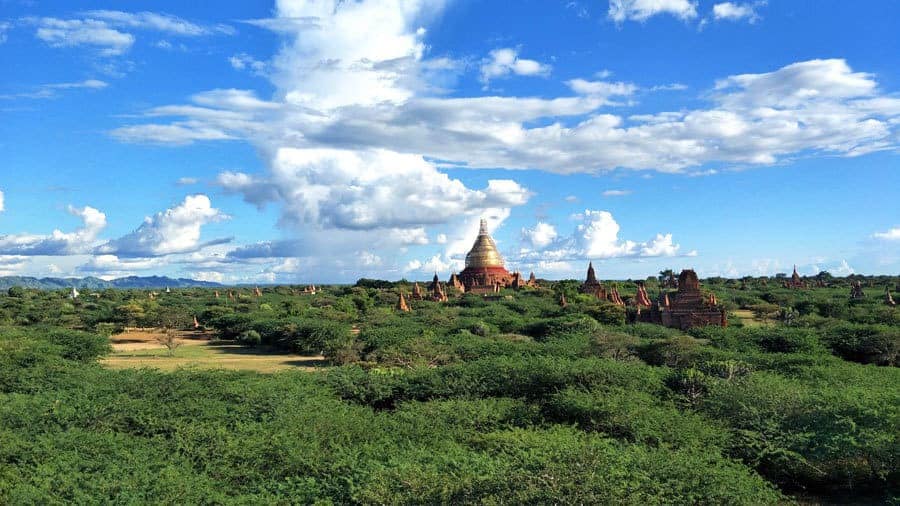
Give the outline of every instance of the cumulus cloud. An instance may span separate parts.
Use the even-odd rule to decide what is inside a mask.
[[[675,256],[679,254],[680,246],[673,241],[672,234],[658,234],[653,238],[645,242],[638,242],[619,238],[620,226],[609,211],[588,210],[571,217],[577,223],[573,232],[570,236],[559,236],[553,228],[552,240],[548,235],[541,237],[541,241],[531,241],[530,247],[522,250],[518,256],[520,260],[530,262],[538,261],[557,262],[565,262],[576,260],[605,259],[627,257],[658,257]],[[540,223],[532,231],[541,229]],[[697,252],[690,252],[687,256],[693,256]]]
[[[523,205],[528,200],[530,192],[512,180],[491,180],[483,190],[472,190],[438,170],[421,156],[382,150],[352,151],[348,150],[281,148],[275,153],[271,177],[255,177],[240,173],[223,173],[217,183],[227,191],[241,193],[247,201],[261,206],[270,201],[278,201],[283,207],[282,219],[289,224],[311,224],[329,228],[364,230],[398,228],[415,229],[422,226],[445,223],[454,217],[487,208]]]
[[[669,14],[683,20],[693,19],[697,16],[696,3],[688,0],[609,0],[608,17],[617,23],[621,23],[627,20],[644,22],[651,17],[661,14]]]
[[[351,2],[322,0],[298,3],[278,3],[272,20],[256,20],[252,24],[275,31],[284,39],[280,50],[267,65],[266,76],[275,87],[271,97],[260,97],[247,90],[214,90],[195,94],[184,103],[148,109],[140,122],[131,120],[111,133],[122,141],[179,144],[213,140],[248,140],[267,162],[259,173],[222,172],[216,184],[257,206],[274,205],[280,209],[280,225],[290,241],[302,241],[292,255],[307,258],[327,245],[334,264],[355,261],[352,245],[376,240],[378,256],[387,260],[403,248],[428,239],[429,228],[440,226],[448,239],[440,261],[457,267],[468,246],[464,227],[488,211],[505,215],[528,200],[529,192],[512,179],[492,182],[483,188],[470,188],[442,172],[446,167],[532,169],[561,173],[596,173],[620,168],[690,174],[709,164],[767,165],[799,153],[851,156],[894,147],[900,116],[900,100],[879,89],[873,75],[855,71],[843,60],[811,60],[763,73],[726,76],[698,101],[704,105],[623,117],[603,110],[612,97],[633,97],[635,85],[603,81],[608,75],[568,81],[571,92],[548,98],[485,96],[450,98],[432,92],[431,69],[448,67],[441,58],[429,59],[423,25],[442,8],[442,1],[371,0]],[[662,12],[686,19],[696,17],[694,2],[634,0],[613,2],[624,19],[642,20]],[[606,246],[624,257],[671,253],[678,246],[663,235],[645,242],[617,240]],[[571,251],[603,250],[590,241],[571,239]],[[586,224],[582,236],[606,237]],[[507,64],[507,76],[517,72]],[[549,249],[567,238],[557,238]]]
[[[526,228],[522,230],[522,238],[527,244],[536,249],[542,249],[551,244],[558,237],[558,233],[553,225],[540,221],[532,228]]]
[[[871,74],[853,71],[843,59],[801,61],[767,73],[734,75],[718,80],[709,98],[712,107],[622,117],[597,111],[607,100],[589,95],[544,99],[512,97],[412,98],[392,106],[348,106],[324,115],[287,104],[279,109],[254,109],[216,106],[169,106],[148,111],[148,116],[182,116],[169,124],[129,125],[113,132],[124,140],[181,143],[202,139],[278,139],[287,144],[387,149],[409,153],[419,153],[434,159],[457,161],[467,167],[495,167],[540,169],[557,173],[600,172],[618,168],[681,173],[710,162],[769,166],[784,157],[804,153],[852,156],[895,147],[900,115],[900,99],[881,92]]]
[[[517,49],[507,48],[501,48],[490,51],[488,58],[483,61],[480,69],[481,73],[481,80],[486,84],[491,80],[512,74],[524,76],[544,76],[549,75],[551,68],[550,66],[531,59],[519,58]]]
[[[69,206],[68,213],[82,220],[82,227],[72,232],[63,232],[57,229],[49,235],[20,234],[12,235],[0,235],[0,254],[5,255],[36,256],[34,255],[54,256],[69,255],[87,253],[96,245],[97,237],[106,226],[106,215],[93,207],[87,206],[80,208]]]
[[[715,20],[727,20],[734,21],[743,19],[747,19],[750,23],[754,23],[759,17],[755,10],[757,6],[766,2],[746,3],[722,2],[724,3],[718,3],[713,6],[713,16]]]
[[[98,253],[123,257],[152,257],[196,251],[207,246],[228,242],[232,239],[219,239],[204,243],[200,242],[202,225],[225,220],[229,217],[212,206],[209,198],[204,194],[188,195],[182,203],[174,207],[145,218],[144,222],[135,230],[129,234],[109,242],[97,249]]]
[[[900,241],[900,227],[896,227],[888,230],[884,232],[877,232],[873,234],[873,238],[883,240],[896,241],[894,240]],[[0,195],[0,210],[2,210],[2,195]]]

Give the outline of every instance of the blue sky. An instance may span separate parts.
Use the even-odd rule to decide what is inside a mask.
[[[900,156],[900,37],[896,36],[897,2],[789,1],[622,0],[489,2],[438,0],[223,2],[214,8],[174,2],[86,2],[1,1],[0,20],[0,275],[75,276],[171,275],[227,282],[344,282],[366,277],[422,279],[460,269],[481,217],[487,217],[509,266],[549,278],[580,277],[591,259],[603,278],[643,278],[661,269],[695,267],[702,276],[772,275],[798,265],[801,273],[896,273],[900,268]]]

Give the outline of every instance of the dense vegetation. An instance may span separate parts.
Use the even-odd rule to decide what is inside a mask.
[[[897,286],[897,278],[863,278],[869,297],[850,303],[848,279],[829,279],[831,288],[784,290],[776,281],[708,279],[705,283],[730,310],[750,311],[767,320],[744,326],[732,315],[730,328],[706,327],[685,333],[652,325],[626,325],[624,310],[578,294],[576,281],[564,281],[490,301],[467,295],[443,304],[416,301],[410,314],[394,310],[398,289],[410,293],[409,284],[363,280],[356,286],[329,287],[312,297],[292,287],[267,288],[259,298],[245,289],[233,300],[207,289],[181,289],[151,298],[145,290],[106,290],[67,300],[66,293],[13,288],[0,297],[0,504],[127,503],[393,503],[773,504],[798,496],[810,500],[849,497],[868,502],[895,502],[900,481],[900,309],[881,304],[884,285]],[[215,371],[108,370],[97,362],[109,349],[107,336],[126,326],[190,327],[194,316],[224,339],[306,353],[323,353],[334,365],[320,372],[246,373]],[[634,294],[632,283],[621,283],[623,295]],[[570,303],[564,309],[557,302],[563,292]]]

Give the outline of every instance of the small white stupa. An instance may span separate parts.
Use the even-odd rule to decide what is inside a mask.
[[[73,300],[78,298],[79,294],[79,293],[75,287],[73,285],[71,293],[69,297]]]

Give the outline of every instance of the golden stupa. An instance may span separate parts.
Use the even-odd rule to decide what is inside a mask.
[[[466,268],[475,268],[504,267],[504,263],[502,258],[493,239],[488,232],[486,220],[481,219],[479,233],[471,249],[466,256],[465,263]]]
[[[487,293],[499,291],[500,287],[508,287],[516,278],[506,270],[503,260],[493,239],[489,234],[486,221],[482,218],[478,235],[465,260],[465,269],[459,274],[458,279],[464,287],[464,292]]]

